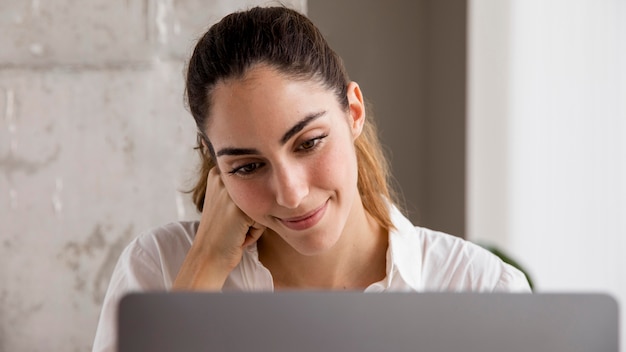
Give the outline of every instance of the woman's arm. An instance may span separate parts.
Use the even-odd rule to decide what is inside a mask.
[[[221,176],[217,173],[217,168],[213,168],[209,173],[207,180],[207,185],[201,221],[192,246],[185,259],[173,285],[174,290],[200,290],[219,291],[230,273],[240,262],[243,254],[243,250],[246,246],[255,242],[259,239],[265,229],[257,224],[240,210],[231,199],[221,180]]]

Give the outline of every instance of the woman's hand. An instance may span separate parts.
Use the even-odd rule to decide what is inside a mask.
[[[242,257],[244,248],[258,240],[262,234],[265,228],[257,224],[239,209],[231,199],[223,184],[216,167],[209,172],[202,214],[198,230],[191,248],[185,259],[173,285],[173,289],[180,290],[204,290],[219,291],[230,273],[238,264]]]

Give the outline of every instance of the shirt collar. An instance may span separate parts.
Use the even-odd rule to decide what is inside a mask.
[[[389,245],[387,253],[387,260],[386,277],[382,284],[381,289],[390,289],[409,288],[416,291],[422,290],[421,280],[422,262],[421,238],[417,229],[394,205],[390,205],[391,220],[395,228],[389,232]],[[254,289],[273,290],[271,274],[258,259],[258,249],[255,243],[249,246],[240,266],[241,275],[248,277],[244,281],[249,281],[252,277],[256,278],[253,285]]]

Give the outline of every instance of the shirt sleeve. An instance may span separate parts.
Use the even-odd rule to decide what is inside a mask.
[[[111,278],[103,304],[95,337],[93,347],[93,352],[113,352],[117,350],[117,309],[120,299],[126,294],[135,291],[158,290],[166,290],[160,266],[152,256],[142,247],[138,238],[129,244],[122,253],[117,263]]]
[[[502,262],[503,268],[502,273],[494,289],[494,292],[528,293],[532,292],[530,285],[525,275],[521,271],[506,263]]]
[[[427,230],[422,230],[422,278],[423,286],[427,291],[480,292],[531,292],[530,286],[524,274],[517,269],[501,260],[498,256],[473,243],[444,233]]]
[[[468,273],[473,282],[471,283],[472,291],[495,292],[524,293],[530,293],[531,289],[526,276],[519,270],[484,248],[470,242],[465,242],[468,264]]]

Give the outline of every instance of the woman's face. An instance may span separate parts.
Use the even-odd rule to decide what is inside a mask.
[[[254,221],[274,231],[298,252],[310,255],[321,253],[335,245],[349,221],[355,202],[359,197],[357,187],[357,163],[353,141],[361,132],[365,116],[362,98],[358,85],[351,83],[348,90],[349,107],[347,111],[341,107],[334,92],[311,80],[295,80],[267,66],[256,66],[243,78],[218,83],[212,94],[212,108],[206,133],[212,143],[223,183],[236,205]]]

